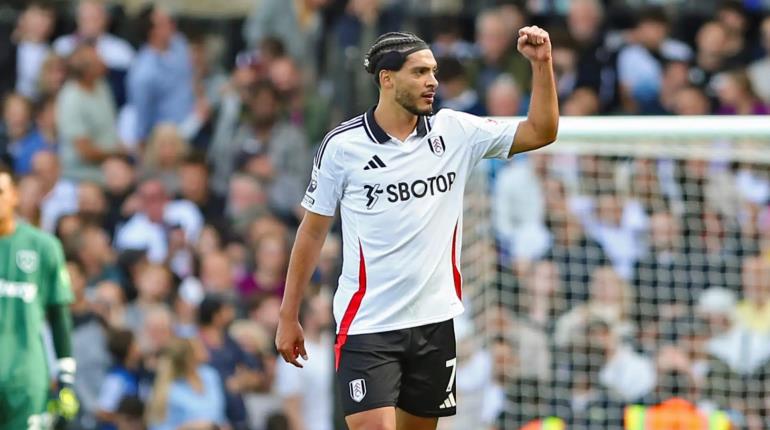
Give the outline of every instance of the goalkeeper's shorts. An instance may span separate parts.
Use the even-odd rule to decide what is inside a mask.
[[[0,381],[0,430],[48,430],[51,426],[53,418],[46,412],[49,393],[49,374],[45,368],[40,371],[29,374],[21,381],[17,379],[13,381]]]

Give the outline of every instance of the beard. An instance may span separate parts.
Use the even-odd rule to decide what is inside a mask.
[[[427,108],[421,109],[418,106],[418,102],[421,97],[412,95],[407,91],[400,89],[396,89],[395,98],[396,102],[407,111],[417,116],[422,115],[431,115],[433,112],[433,108],[431,104]]]

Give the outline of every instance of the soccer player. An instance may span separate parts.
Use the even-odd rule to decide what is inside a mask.
[[[72,324],[69,304],[73,298],[61,245],[56,238],[28,224],[15,221],[15,210],[18,203],[17,189],[10,170],[0,164],[0,430],[42,430],[50,428],[56,415],[68,419],[73,419],[79,407],[73,389],[75,362],[72,357],[70,333]],[[58,394],[53,402],[49,402],[50,379],[43,339],[43,318],[48,320],[58,361]]]
[[[387,33],[378,38],[365,57],[364,68],[373,75],[380,92],[377,106],[333,129],[322,142],[314,161],[311,180],[302,203],[307,211],[299,228],[290,261],[276,340],[278,351],[286,361],[302,368],[298,358],[308,359],[297,314],[305,285],[309,282],[338,203],[341,208],[343,239],[343,267],[333,305],[338,330],[335,351],[336,377],[348,426],[353,430],[367,429],[434,430],[440,417],[456,413],[455,386],[456,357],[453,318],[463,312],[461,274],[459,268],[464,185],[472,169],[483,158],[504,158],[544,146],[557,139],[558,107],[551,57],[549,33],[537,27],[525,27],[518,31],[518,50],[530,61],[533,72],[531,105],[527,119],[518,123],[489,120],[446,109],[432,112],[436,88],[436,61],[426,42],[411,33]]]

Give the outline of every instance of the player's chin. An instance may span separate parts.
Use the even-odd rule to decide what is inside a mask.
[[[418,109],[419,113],[422,115],[429,115],[433,114],[433,109],[434,103],[432,99],[429,101],[425,98],[423,102],[419,104]]]

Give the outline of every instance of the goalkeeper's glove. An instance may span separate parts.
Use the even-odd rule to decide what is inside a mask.
[[[58,363],[59,368],[57,390],[56,394],[49,404],[48,408],[50,413],[59,417],[67,421],[71,421],[77,416],[80,406],[74,390],[74,383],[76,367],[76,363],[73,358],[67,357],[59,360]]]

